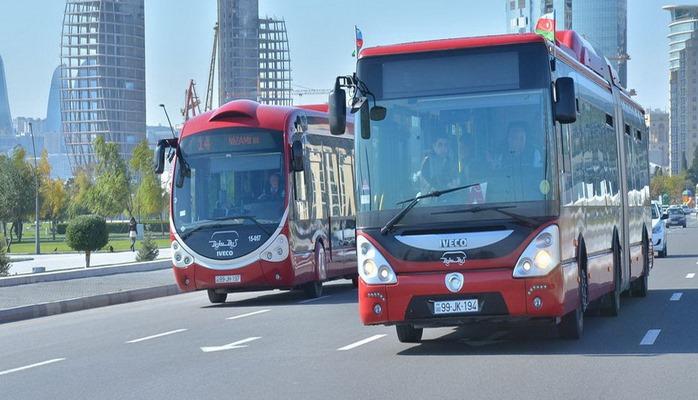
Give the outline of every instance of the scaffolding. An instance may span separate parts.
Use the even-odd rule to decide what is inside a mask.
[[[259,102],[265,104],[290,106],[293,104],[291,82],[290,52],[285,21],[268,18],[259,19]]]
[[[92,143],[100,135],[107,141],[117,143],[122,157],[128,160],[133,149],[145,136],[145,61],[144,38],[144,0],[67,0],[64,14],[61,44],[61,116],[65,142],[73,170],[93,164],[95,160]]]

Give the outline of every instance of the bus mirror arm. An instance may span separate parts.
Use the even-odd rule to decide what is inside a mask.
[[[574,81],[571,77],[560,77],[555,82],[555,120],[562,124],[568,124],[576,122],[577,114],[576,97]]]

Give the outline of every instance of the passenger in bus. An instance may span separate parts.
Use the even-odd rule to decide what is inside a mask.
[[[261,195],[257,198],[260,200],[265,200],[269,201],[279,199],[284,199],[285,193],[280,181],[280,177],[278,173],[273,173],[269,176],[267,185],[265,185]]]
[[[420,172],[420,178],[423,194],[437,190],[444,190],[456,185],[458,172],[457,163],[450,157],[449,150],[449,143],[446,135],[436,136],[436,138],[433,143],[431,151],[427,153],[422,162]]]

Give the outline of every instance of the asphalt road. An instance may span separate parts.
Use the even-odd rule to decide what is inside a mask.
[[[529,399],[698,399],[698,223],[691,217],[688,229],[672,228],[669,234],[669,258],[657,260],[651,276],[649,296],[643,299],[624,297],[620,317],[587,316],[584,335],[582,341],[559,340],[549,326],[522,329],[426,329],[424,344],[399,344],[392,327],[362,327],[356,313],[356,292],[347,281],[326,287],[326,296],[308,303],[300,292],[265,292],[230,295],[227,305],[211,306],[204,293],[195,293],[0,325],[0,399],[196,399],[200,398],[253,399],[283,398],[288,399]]]

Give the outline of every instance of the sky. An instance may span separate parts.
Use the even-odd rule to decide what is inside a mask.
[[[431,39],[504,33],[507,27],[504,0],[347,0],[259,0],[261,14],[285,19],[290,44],[293,87],[325,89],[331,87],[336,76],[351,73],[353,68],[354,25],[358,25],[363,33],[365,47],[386,44]],[[202,100],[205,95],[216,14],[216,0],[145,0],[146,38],[146,97],[148,125],[167,124],[158,103],[166,104],[175,124],[180,122],[179,110],[183,107],[185,91],[191,78],[197,82],[197,91]],[[37,117],[45,118],[51,75],[60,62],[60,37],[65,0],[0,0],[0,55],[4,61],[12,116]],[[637,90],[636,100],[647,108],[668,109],[669,96],[668,73],[668,31],[669,13],[660,9],[668,1],[648,0],[628,0],[628,52],[631,57],[628,69],[628,87]],[[295,104],[326,101],[326,96],[305,96]]]

